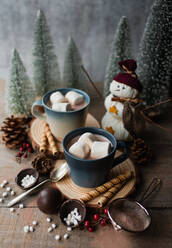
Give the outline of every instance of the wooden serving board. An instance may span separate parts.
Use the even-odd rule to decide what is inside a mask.
[[[128,196],[131,193],[135,190],[136,178],[136,172],[135,167],[133,163],[130,159],[127,159],[127,160],[112,169],[109,178],[110,179],[128,170],[132,171],[134,175],[134,177],[124,185],[124,187],[112,198],[110,202],[115,199]],[[54,185],[62,192],[62,194],[68,199],[74,198],[76,199],[80,199],[83,195],[91,190],[93,190],[93,188],[85,188],[77,186],[71,179],[69,175],[66,175],[64,178]],[[31,123],[30,130],[30,137],[35,145],[35,146],[39,147],[41,142],[41,138],[43,130],[43,124],[44,122],[38,119],[34,119]],[[92,115],[88,114],[86,122],[86,126],[91,126],[100,127],[99,123],[97,121]],[[100,196],[96,198],[87,203],[87,206],[93,207],[97,207],[97,203],[100,197]],[[65,160],[58,160],[55,164],[55,168],[59,167],[61,164],[65,162]],[[61,140],[57,140],[57,147],[58,145],[60,151],[62,151],[62,147]],[[120,151],[116,151],[116,156],[120,155]]]
[[[112,169],[110,174],[109,179],[116,177],[116,176],[125,172],[129,170],[133,172],[134,176],[131,180],[127,182],[121,190],[116,194],[114,196],[109,202],[109,203],[113,200],[119,198],[127,197],[130,194],[135,190],[136,178],[136,172],[135,167],[130,159],[127,159],[127,160]],[[67,199],[79,199],[91,190],[95,189],[93,188],[85,188],[77,186],[71,179],[69,175],[66,175],[63,179],[56,183],[55,182],[56,187],[60,190]],[[97,207],[98,200],[100,199],[100,195],[94,199],[88,202],[86,206],[93,207]],[[59,167],[61,164],[65,162],[65,160],[58,160],[56,163],[55,168]],[[117,157],[120,153],[118,150],[116,154]]]

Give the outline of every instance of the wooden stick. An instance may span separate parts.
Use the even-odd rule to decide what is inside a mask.
[[[170,132],[172,132],[172,129],[166,128],[157,123],[152,120],[147,116],[146,116],[145,112],[148,110],[160,105],[163,104],[167,103],[172,101],[172,98],[170,98],[166,100],[155,104],[146,108],[142,110],[141,109],[141,113],[144,119],[150,123],[165,131]]]
[[[45,129],[46,123],[44,125],[44,131],[43,131],[41,139],[40,152],[44,153],[46,151],[47,147],[47,138]]]
[[[101,207],[107,203],[120,189],[126,184],[128,180],[126,178],[126,180],[112,187],[106,192],[101,197],[98,202],[97,205],[98,203],[98,207]]]
[[[51,149],[54,156],[57,156],[58,154],[58,150],[53,136],[50,129],[49,125],[46,123],[45,126],[45,131],[49,144]]]
[[[125,174],[121,174],[115,178],[98,187],[91,191],[85,194],[81,199],[83,202],[87,202],[90,201],[90,200],[95,198],[105,192],[109,189],[115,185],[116,185],[123,182],[124,181],[125,181],[132,176],[132,172],[131,171],[127,171]]]
[[[95,84],[92,80],[90,76],[82,64],[81,66],[82,70],[83,70],[87,77],[92,86],[95,90],[99,96],[100,98],[104,100],[104,98],[95,85]]]

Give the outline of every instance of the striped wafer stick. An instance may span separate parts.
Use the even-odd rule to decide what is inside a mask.
[[[53,136],[50,129],[48,124],[46,122],[45,127],[45,132],[50,146],[51,150],[53,154],[53,155],[57,156],[58,154],[58,150]]]
[[[130,171],[125,172],[127,173],[121,174],[115,178],[114,178],[111,180],[102,185],[87,193],[80,199],[85,202],[91,201],[90,200],[95,198],[105,192],[109,189],[113,187],[113,186],[123,182],[124,181],[125,181],[132,176],[132,172]]]
[[[126,180],[116,185],[111,188],[101,196],[98,202],[98,207],[101,207],[107,203],[120,189],[127,183],[128,179],[126,179]]]
[[[47,147],[47,138],[45,130],[45,125],[47,124],[44,124],[44,130],[42,134],[40,148],[40,152],[44,153],[46,151]]]

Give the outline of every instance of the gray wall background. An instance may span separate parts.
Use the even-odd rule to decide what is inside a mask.
[[[68,36],[72,36],[76,43],[80,51],[85,66],[95,81],[103,81],[107,61],[110,50],[111,44],[115,30],[121,16],[124,15],[128,17],[130,26],[133,50],[135,56],[137,53],[139,44],[146,20],[150,10],[153,0],[0,0],[0,79],[7,79],[8,75],[9,61],[12,48],[17,48],[27,69],[29,76],[32,77],[32,40],[36,13],[39,8],[43,9],[47,18],[47,21],[50,27],[53,40],[61,71],[62,72],[63,68],[64,54]]]

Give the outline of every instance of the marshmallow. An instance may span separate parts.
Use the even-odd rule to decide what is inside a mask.
[[[66,112],[70,110],[71,108],[69,103],[55,103],[52,105],[52,109],[56,111],[62,112]]]
[[[69,91],[65,96],[65,98],[69,101],[71,105],[76,105],[80,104],[84,102],[84,96],[74,91]]]
[[[86,158],[89,154],[90,150],[88,145],[86,144],[84,144],[80,142],[77,142],[73,144],[69,149],[69,151],[70,153],[78,158],[82,158],[80,159]]]
[[[61,238],[61,236],[57,234],[56,236],[55,234],[55,239],[58,240],[62,239]]]
[[[78,140],[79,143],[87,144],[91,149],[91,146],[93,142],[95,139],[95,138],[94,134],[90,133],[91,132],[87,132],[83,134],[82,134]]]
[[[51,93],[50,100],[52,104],[57,103],[65,102],[65,98],[64,95],[61,94],[61,92],[58,91],[54,92],[52,95]]]
[[[109,142],[104,142],[96,141],[92,143],[91,148],[91,157],[94,159],[99,159],[104,157],[108,155],[110,150],[111,145],[110,144]]]
[[[53,220],[51,218],[47,217],[46,221],[47,219],[47,223],[48,221],[49,223]]]

